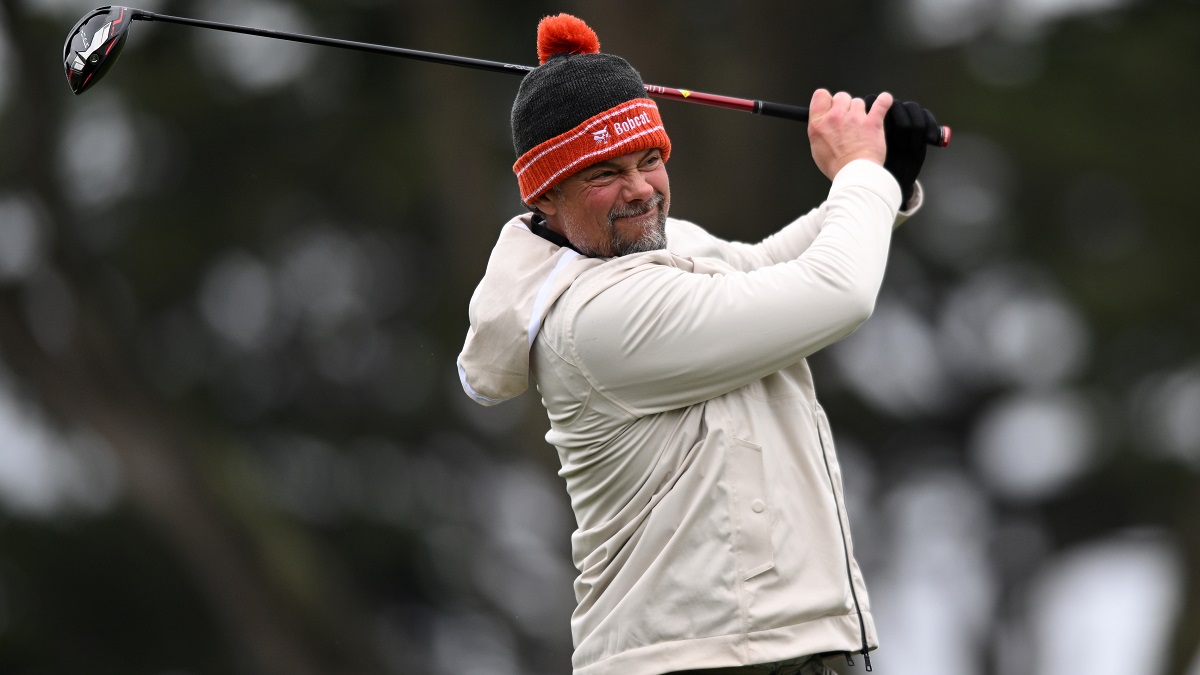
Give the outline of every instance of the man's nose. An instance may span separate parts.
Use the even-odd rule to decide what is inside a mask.
[[[627,202],[638,202],[647,200],[653,197],[655,190],[653,186],[648,182],[642,172],[635,170],[626,175],[624,182],[623,196]]]

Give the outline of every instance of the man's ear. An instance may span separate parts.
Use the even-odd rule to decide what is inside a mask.
[[[550,190],[533,200],[530,205],[546,216],[552,216],[556,214],[558,209],[557,201],[553,197],[554,190]]]

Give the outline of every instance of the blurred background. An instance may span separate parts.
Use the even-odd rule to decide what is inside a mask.
[[[76,98],[63,78],[61,43],[95,0],[0,0],[0,672],[19,674],[316,674],[555,675],[569,672],[573,521],[535,394],[484,410],[462,395],[454,365],[467,325],[467,304],[501,224],[520,210],[507,120],[518,77],[162,24],[137,23],[119,63],[99,86]],[[606,51],[626,56],[651,83],[805,106],[817,86],[918,100],[956,133],[949,149],[931,150],[923,173],[928,205],[898,232],[876,315],[855,335],[810,359],[840,447],[855,539],[884,645],[872,661],[882,675],[1200,675],[1200,269],[1193,189],[1199,140],[1200,2],[1193,0],[845,0],[838,2],[363,0],[144,0],[146,10],[533,65],[538,18],[571,11],[595,27]],[[664,100],[660,106],[672,137],[673,212],[729,239],[758,240],[821,201],[828,184],[811,163],[803,124]]]

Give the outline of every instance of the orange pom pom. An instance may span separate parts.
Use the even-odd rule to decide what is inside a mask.
[[[600,42],[595,32],[582,20],[574,16],[565,13],[554,16],[548,16],[539,21],[537,41],[539,63],[544,64],[553,55],[566,53],[575,54],[585,54],[598,53],[600,49]]]

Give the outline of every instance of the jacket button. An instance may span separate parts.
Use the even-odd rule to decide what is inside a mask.
[[[765,510],[766,506],[762,500],[756,499],[751,504],[752,510],[756,513],[761,513]]]

